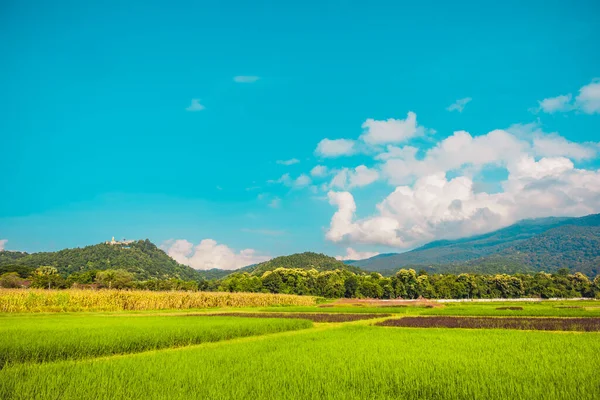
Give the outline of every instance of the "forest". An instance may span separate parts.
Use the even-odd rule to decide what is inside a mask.
[[[43,266],[36,269],[28,276],[22,276],[17,272],[6,272],[0,276],[0,287],[9,288],[27,287],[53,289],[76,288],[103,289],[126,289],[161,291],[171,290],[269,293],[319,296],[329,298],[343,298],[414,299],[418,298],[439,299],[474,299],[531,297],[546,298],[600,298],[600,275],[593,280],[580,273],[570,274],[566,268],[552,274],[541,272],[533,274],[499,274],[491,275],[469,274],[429,274],[425,271],[417,272],[413,269],[402,269],[389,278],[375,272],[359,274],[343,269],[320,271],[315,269],[287,268],[278,268],[256,275],[246,272],[237,272],[218,280],[184,280],[176,278],[138,280],[132,273],[122,269],[114,270],[76,272],[64,277],[52,266]]]

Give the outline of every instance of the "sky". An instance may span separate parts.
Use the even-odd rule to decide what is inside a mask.
[[[313,251],[348,259],[365,258],[380,253],[406,251],[433,240],[463,237],[494,230],[522,219],[561,215],[579,216],[600,212],[600,159],[600,3],[595,1],[465,2],[334,1],[270,2],[58,1],[53,2],[4,0],[0,4],[0,250],[51,251],[125,238],[152,240],[175,259],[198,269],[218,268],[233,269],[294,252]]]

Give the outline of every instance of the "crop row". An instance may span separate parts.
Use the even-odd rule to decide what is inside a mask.
[[[0,321],[0,369],[6,365],[30,362],[40,363],[61,360],[73,360],[117,354],[126,354],[175,347],[180,347],[235,338],[307,328],[313,326],[309,320],[241,320],[237,318],[197,318],[193,319],[177,316],[107,316],[67,314],[42,315],[3,316]]]
[[[378,323],[379,326],[409,327],[430,328],[457,328],[480,329],[507,329],[530,330],[571,331],[600,331],[600,318],[535,318],[513,317],[461,317],[439,316],[433,316],[431,317],[405,317],[398,319],[391,319]]]
[[[347,322],[368,319],[387,317],[391,316],[391,314],[368,314],[364,313],[360,314],[354,314],[340,313],[336,314],[320,313],[287,313],[266,312],[262,313],[228,313],[206,314],[201,315],[216,316],[228,316],[252,318],[276,318],[299,319],[304,319],[316,322]]]

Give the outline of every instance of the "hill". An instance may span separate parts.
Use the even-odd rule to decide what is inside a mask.
[[[178,263],[147,239],[133,242],[126,246],[105,244],[100,244],[88,246],[82,248],[66,249],[55,252],[43,252],[30,254],[4,251],[0,253],[0,271],[15,270],[23,275],[21,271],[32,270],[43,265],[56,267],[60,274],[67,275],[77,272],[83,272],[91,270],[124,269],[133,273],[137,279],[143,280],[153,278],[178,278],[186,280],[202,280],[200,274],[192,268]]]
[[[364,272],[359,268],[352,265],[348,265],[334,258],[323,254],[310,252],[298,253],[287,256],[278,257],[262,263],[246,267],[234,272],[248,272],[254,275],[261,275],[265,272],[280,268],[316,269],[318,272],[340,269],[358,273]]]
[[[573,272],[582,272],[593,277],[599,272],[600,254],[600,214],[578,218],[550,218],[525,220],[510,226],[487,234],[455,240],[435,241],[414,250],[401,254],[358,261],[351,264],[367,270],[391,273],[399,269],[410,267],[431,272],[457,273],[466,272],[491,273],[508,273],[544,271],[555,271],[561,268],[568,268]]]

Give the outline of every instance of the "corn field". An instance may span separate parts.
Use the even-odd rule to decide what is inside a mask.
[[[102,290],[97,291],[76,289],[62,290],[46,290],[0,289],[0,312],[58,312],[93,311],[155,310],[211,308],[222,307],[254,307],[277,306],[304,306],[315,305],[316,297],[279,294],[259,293],[196,292],[162,292],[140,291]]]

